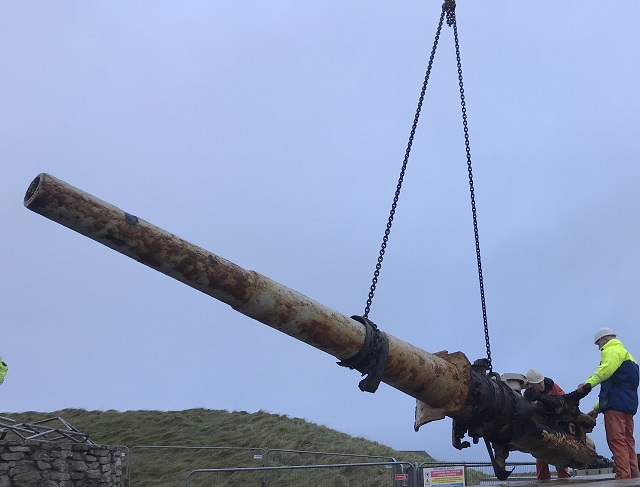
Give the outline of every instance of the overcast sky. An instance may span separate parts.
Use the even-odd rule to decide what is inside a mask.
[[[374,395],[358,391],[359,373],[337,366],[334,358],[233,311],[230,307],[23,208],[23,196],[32,178],[44,171],[241,266],[259,272],[348,316],[363,312],[437,24],[442,1],[310,0],[45,2],[0,0],[0,216],[4,226],[0,246],[3,263],[0,354],[11,368],[0,390],[0,410],[10,412],[82,408],[90,410],[181,410],[191,408],[264,411],[298,417],[402,450],[425,450],[441,460],[489,460],[482,444],[460,452],[451,447],[449,418],[413,432],[414,400],[384,384]],[[540,369],[568,392],[588,378],[600,361],[592,334],[603,325],[614,329],[630,351],[639,357],[640,225],[637,100],[640,1],[458,1],[458,19],[493,363],[499,373]],[[452,29],[444,27],[370,317],[383,330],[428,351],[462,351],[471,361],[486,355],[481,311]],[[600,453],[609,456],[601,416],[593,435]],[[597,398],[595,391],[580,405],[586,413]]]

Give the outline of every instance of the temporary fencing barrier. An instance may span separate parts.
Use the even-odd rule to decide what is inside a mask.
[[[152,463],[158,465],[158,455],[165,452],[172,454],[166,459],[166,464],[174,467],[180,463],[181,455],[198,455],[197,462],[204,466],[219,466],[227,468],[253,468],[257,465],[262,467],[286,466],[312,464],[330,464],[335,463],[337,458],[349,459],[353,461],[376,460],[382,460],[389,464],[397,464],[392,470],[396,469],[399,474],[404,473],[402,466],[392,457],[344,453],[298,450],[233,447],[137,445],[131,448],[127,460],[124,465],[127,470],[126,477],[128,487],[135,487],[135,472],[144,472],[148,464]],[[268,470],[264,470],[263,475],[262,486],[269,486]],[[185,468],[185,474],[192,469]],[[251,456],[246,455],[247,451]]]
[[[488,462],[424,462],[419,465],[420,476],[424,479],[425,469],[440,469],[457,467],[461,467],[464,471],[465,486],[504,484],[516,485],[536,481],[536,466],[535,462],[507,462],[506,469],[511,472],[507,480],[501,481],[496,478],[492,464]],[[553,476],[553,467],[550,468]]]
[[[236,468],[198,469],[191,471],[186,480],[186,487],[197,487],[192,483],[195,476],[199,474],[215,475],[223,478],[214,479],[212,484],[210,478],[205,485],[230,485],[233,481],[233,485],[257,485],[255,473],[270,474],[271,483],[266,483],[265,487],[269,485],[299,485],[304,481],[306,485],[347,485],[351,487],[387,487],[397,485],[412,487],[418,487],[417,465],[407,462],[366,462],[364,463],[348,463],[332,464]],[[313,470],[323,470],[317,480],[310,478],[302,479],[299,475],[304,475]],[[332,480],[330,484],[322,480],[322,476],[331,476]],[[275,473],[280,474],[275,482],[273,478]],[[396,474],[401,470],[403,474]],[[400,480],[401,484],[395,484]]]
[[[252,479],[245,485],[257,485],[263,487],[276,487],[280,485],[293,485],[297,482],[310,482],[310,476],[317,479],[317,485],[327,485],[322,476],[334,476],[335,485],[397,487],[417,487],[428,485],[425,481],[425,470],[458,468],[464,470],[464,485],[520,484],[536,480],[535,462],[507,462],[507,470],[514,470],[506,481],[499,481],[495,476],[490,462],[431,462],[415,463],[399,461],[392,457],[344,453],[298,450],[239,447],[181,446],[138,445],[131,448],[123,467],[127,469],[126,479],[128,487],[135,487],[135,473],[143,474],[148,467],[145,462],[153,457],[153,464],[158,465],[158,454],[165,451],[171,454],[164,463],[174,469],[185,458],[190,458],[182,471],[182,480],[187,476],[187,486],[198,487],[191,478],[202,474],[222,476]],[[210,468],[192,469],[195,455],[197,464]],[[348,461],[337,464],[336,459]],[[257,476],[262,476],[257,484]],[[179,479],[180,473],[174,473]]]

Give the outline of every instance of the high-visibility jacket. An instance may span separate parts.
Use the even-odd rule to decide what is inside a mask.
[[[601,384],[599,400],[593,408],[598,411],[614,410],[632,414],[636,414],[638,406],[638,387],[640,375],[637,362],[618,339],[611,339],[601,347],[601,361],[599,366],[586,382],[592,386]]]
[[[8,369],[8,365],[3,361],[1,357],[0,358],[0,384],[2,384],[7,373]]]
[[[553,380],[547,377],[544,377],[544,390],[541,394],[548,395],[554,395],[552,396],[564,395],[565,393]]]

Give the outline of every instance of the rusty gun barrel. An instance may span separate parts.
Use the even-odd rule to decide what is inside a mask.
[[[596,458],[595,450],[585,442],[590,423],[573,421],[573,416],[581,414],[578,409],[568,411],[572,416],[559,421],[538,411],[518,393],[512,390],[494,374],[488,374],[471,363],[462,352],[427,352],[388,334],[383,334],[364,320],[352,319],[254,271],[245,269],[209,251],[203,249],[43,172],[35,178],[26,191],[24,203],[27,208],[229,305],[243,314],[338,358],[341,364],[362,371],[361,358],[376,355],[382,367],[374,367],[379,380],[418,400],[415,427],[449,416],[454,420],[453,435],[454,447],[463,448],[469,443],[460,441],[467,432],[476,442],[481,437],[493,443],[497,459],[493,466],[504,476],[509,474],[503,468],[509,450],[530,451],[536,458],[553,460],[555,465],[583,468]],[[370,347],[383,335],[385,355]]]
[[[366,331],[362,324],[254,271],[245,269],[207,250],[201,248],[48,174],[42,173],[35,178],[25,194],[24,203],[27,208],[229,305],[237,311],[325,352],[341,360],[349,359],[358,353],[365,341]],[[430,405],[454,410],[462,405],[467,394],[468,380],[465,368],[387,334],[389,350],[382,381],[395,388]]]

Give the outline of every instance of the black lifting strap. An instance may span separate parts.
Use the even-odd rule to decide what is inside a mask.
[[[365,340],[359,352],[351,358],[337,362],[338,365],[347,367],[358,370],[363,375],[367,374],[367,377],[359,382],[360,391],[373,393],[377,390],[384,372],[388,353],[388,339],[385,333],[379,330],[375,323],[364,317],[355,315],[350,317],[363,324],[366,330]]]

